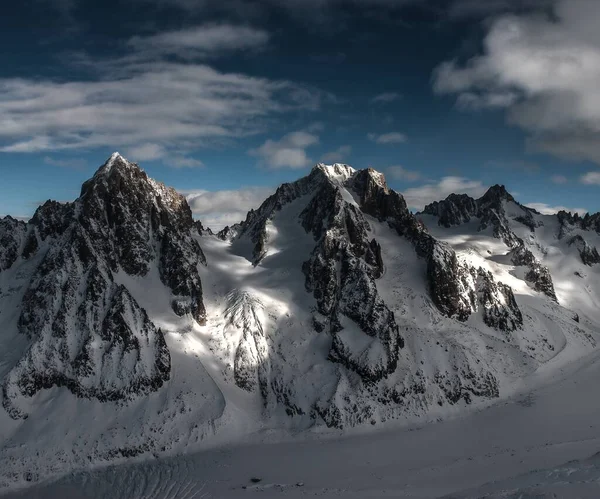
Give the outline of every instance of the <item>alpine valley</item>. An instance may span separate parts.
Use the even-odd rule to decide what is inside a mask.
[[[194,219],[184,196],[149,178],[141,168],[115,153],[82,187],[80,196],[72,203],[45,202],[27,223],[8,217],[0,220],[0,486],[5,492],[77,470],[130,461],[149,461],[239,441],[260,433],[275,441],[291,435],[343,434],[397,426],[403,427],[470,413],[509,399],[532,380],[560,372],[594,352],[600,335],[600,214],[580,216],[564,212],[548,216],[522,205],[500,185],[493,186],[478,200],[457,192],[413,215],[401,194],[389,188],[383,175],[372,169],[356,170],[345,164],[316,165],[306,177],[280,187],[242,222],[215,233]]]

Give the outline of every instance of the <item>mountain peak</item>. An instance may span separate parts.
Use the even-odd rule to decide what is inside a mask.
[[[114,152],[107,160],[98,170],[95,175],[108,175],[116,171],[131,170],[141,170],[138,165],[129,161],[125,158],[118,152]]]
[[[485,194],[481,197],[479,201],[485,203],[489,202],[506,200],[507,201],[515,201],[514,197],[507,191],[504,185],[496,184],[488,189]]]
[[[339,163],[335,163],[331,165],[327,165],[323,163],[318,163],[313,169],[313,171],[318,170],[324,173],[328,178],[337,180],[342,182],[352,177],[356,172],[356,170],[350,166],[346,164]]]

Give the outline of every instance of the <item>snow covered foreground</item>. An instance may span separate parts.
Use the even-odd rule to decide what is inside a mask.
[[[305,433],[282,443],[270,443],[283,435],[265,434],[243,444],[212,449],[198,454],[137,464],[118,466],[67,476],[55,483],[38,485],[33,488],[5,496],[12,498],[140,498],[169,499],[174,498],[315,497],[381,498],[385,497],[520,498],[555,498],[600,497],[600,433],[598,383],[600,376],[600,357],[595,354],[552,375],[541,373],[533,382],[544,387],[529,386],[523,393],[508,401],[454,420],[405,429],[387,429],[337,438],[325,438],[318,433]],[[257,485],[251,482],[253,477],[262,479]]]

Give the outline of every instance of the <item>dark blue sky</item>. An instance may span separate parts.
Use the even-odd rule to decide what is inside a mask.
[[[0,213],[28,217],[44,199],[71,200],[77,196],[80,185],[114,150],[139,163],[152,176],[187,193],[197,215],[215,226],[235,220],[269,193],[270,188],[306,174],[316,162],[345,162],[357,168],[371,166],[385,173],[391,186],[403,192],[414,208],[455,191],[477,195],[492,183],[503,183],[524,203],[600,211],[596,118],[591,88],[566,76],[574,55],[587,58],[574,62],[593,80],[600,51],[595,35],[581,36],[588,2],[540,0],[436,0],[249,0],[141,0],[127,1],[27,0],[4,7],[0,28],[0,140]]]

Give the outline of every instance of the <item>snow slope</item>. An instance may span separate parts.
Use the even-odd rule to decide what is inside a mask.
[[[256,435],[249,441],[196,454],[132,465],[117,466],[71,475],[51,484],[43,484],[6,497],[32,499],[54,497],[97,499],[246,498],[296,498],[311,497],[336,498],[480,498],[597,498],[600,493],[600,466],[597,455],[600,438],[600,425],[596,416],[600,410],[600,397],[590,396],[596,392],[600,369],[598,351],[565,368],[558,368],[535,376],[522,391],[503,403],[455,419],[404,428],[396,428],[331,435],[312,430],[273,444],[274,436],[269,434]],[[250,481],[254,476],[262,480],[257,485]]]
[[[418,490],[421,497],[444,494],[586,456],[589,447],[574,445],[579,453],[554,453],[555,460],[542,461],[544,426],[538,421],[551,406],[552,394],[563,397],[567,373],[595,372],[599,327],[597,266],[589,266],[598,237],[577,220],[563,222],[531,212],[493,188],[479,203],[469,199],[439,226],[444,213],[418,215],[429,230],[408,210],[402,197],[387,187],[383,175],[370,169],[357,171],[345,165],[317,165],[307,177],[282,186],[242,223],[215,235],[194,225],[186,201],[119,156],[113,156],[82,191],[87,195],[66,208],[49,204],[29,225],[3,221],[16,235],[2,245],[0,284],[0,374],[12,392],[24,417],[0,410],[0,485],[6,490],[27,486],[86,467],[99,471],[65,478],[58,485],[99,498],[118,485],[124,497],[234,497],[256,490],[266,494],[381,497]],[[38,331],[23,335],[20,316],[36,274],[47,255],[75,245],[58,230],[41,237],[56,218],[68,220],[69,230],[101,235],[89,245],[111,288],[125,289],[133,311],[122,314],[136,336],[146,325],[132,320],[144,311],[155,334],[163,336],[171,363],[162,383],[112,399],[74,390],[72,384],[44,383],[27,393],[9,376],[38,341]],[[98,378],[101,384],[116,377],[137,388],[129,373],[152,363],[157,351],[151,348],[128,358],[128,369],[110,369]],[[58,275],[73,275],[84,294],[89,265],[76,254],[67,268],[56,258]],[[477,412],[536,386],[548,386],[538,412],[527,407],[531,397]],[[55,359],[62,359],[54,331],[58,315],[44,323],[44,337]],[[62,287],[44,296],[67,304],[67,317],[76,314]],[[67,337],[73,346],[81,344],[77,323],[68,322]],[[519,467],[508,456],[508,445],[515,446],[527,464]],[[115,213],[124,215],[125,235],[110,221]],[[251,489],[242,473],[266,478]],[[30,256],[25,249],[33,232],[40,241]],[[101,471],[104,466],[127,462],[149,463]],[[578,414],[555,412],[557,426]],[[558,440],[572,437],[549,426]],[[39,354],[35,366],[42,372],[46,359]],[[87,323],[92,334],[104,321]],[[71,375],[69,362],[55,364]],[[425,422],[452,420],[429,428]],[[41,489],[40,493],[57,493],[58,489]],[[101,337],[91,343],[104,348]],[[572,408],[585,402],[573,398]],[[492,440],[478,442],[480,434]]]

